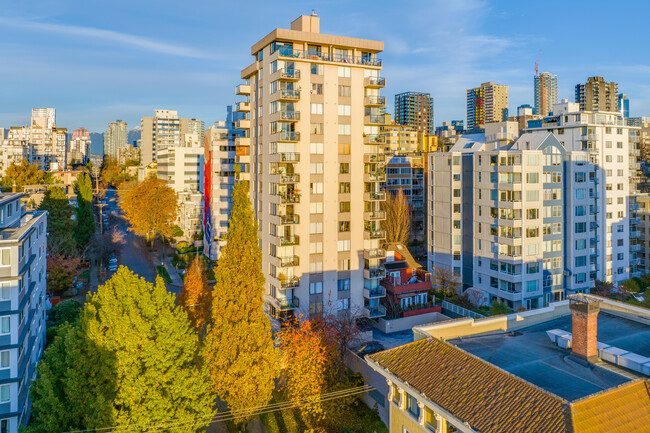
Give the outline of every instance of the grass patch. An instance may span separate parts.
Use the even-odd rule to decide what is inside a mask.
[[[166,283],[171,283],[172,281],[171,277],[166,269],[163,265],[157,265],[156,268],[158,273],[163,279]]]

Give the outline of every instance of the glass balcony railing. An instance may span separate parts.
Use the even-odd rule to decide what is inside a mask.
[[[295,69],[280,69],[280,78],[287,79],[299,79],[300,77],[300,71]]]
[[[313,60],[328,61],[340,63],[347,63],[382,67],[382,60],[369,56],[363,56],[329,55],[330,54],[316,51],[306,51],[295,49],[291,47],[282,47],[278,49],[280,57],[300,58]]]
[[[299,219],[299,215],[292,214],[290,215],[283,215],[279,218],[281,218],[281,224],[283,225],[287,225],[298,224],[300,220]]]
[[[290,120],[296,121],[300,120],[300,112],[298,111],[282,111],[281,114],[281,119],[284,120]]]

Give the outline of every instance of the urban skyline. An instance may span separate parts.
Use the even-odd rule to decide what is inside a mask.
[[[0,72],[0,79],[10,84],[4,92],[5,107],[0,108],[0,125],[24,125],[31,106],[57,106],[60,123],[73,130],[81,126],[92,132],[103,132],[109,122],[119,118],[136,126],[144,115],[160,108],[172,109],[210,124],[221,118],[226,106],[234,102],[231,91],[239,76],[236,65],[246,62],[247,47],[256,39],[255,31],[243,32],[229,24],[214,26],[214,19],[201,18],[178,22],[176,15],[162,7],[145,22],[132,20],[139,12],[152,9],[145,3],[107,10],[102,6],[82,7],[75,1],[65,1],[52,10],[42,2],[9,6],[0,23],[0,41],[4,41],[6,55],[29,66],[27,72],[18,73],[11,67]],[[630,96],[631,116],[637,116],[650,109],[644,78],[650,67],[641,60],[647,57],[600,34],[591,35],[592,43],[583,45],[582,60],[577,63],[566,41],[579,36],[570,20],[560,17],[550,22],[538,20],[528,6],[510,2],[496,4],[479,1],[465,1],[453,3],[411,4],[422,12],[403,18],[404,26],[390,26],[395,12],[389,7],[373,10],[374,20],[360,19],[367,9],[363,3],[346,6],[346,14],[339,14],[336,1],[319,4],[314,9],[327,23],[323,32],[385,41],[384,74],[391,78],[384,94],[391,95],[406,91],[428,91],[435,99],[436,127],[446,120],[465,119],[465,90],[488,80],[509,86],[510,111],[523,104],[534,105],[533,81],[535,60],[541,48],[539,70],[558,75],[558,99],[573,99],[574,86],[592,76],[599,75],[619,83],[620,91]],[[261,4],[252,8],[251,21],[264,32],[300,13],[309,13],[300,5],[271,13],[278,18],[269,23],[272,5]],[[606,20],[625,16],[630,39],[634,39],[635,23],[649,7],[641,2],[611,11]],[[562,5],[565,17],[576,13],[592,22],[602,19],[583,2]],[[192,10],[202,10],[205,17],[234,12],[229,5],[212,6],[198,2],[186,6]],[[422,23],[431,16],[436,17],[436,27],[425,30]],[[42,80],[34,74],[46,67],[52,80]],[[612,48],[606,62],[594,50]],[[169,83],[163,96],[158,89],[162,82]],[[93,94],[92,98],[78,99],[78,92]],[[389,98],[387,110],[393,112],[393,100]],[[228,41],[228,46],[210,41]],[[49,50],[50,44],[56,44],[58,50]]]

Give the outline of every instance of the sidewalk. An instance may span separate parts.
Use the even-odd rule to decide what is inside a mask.
[[[162,252],[160,249],[155,251],[151,253],[151,259],[156,267],[162,263],[169,274],[171,278],[172,282],[167,285],[175,286],[179,288],[183,288],[183,280],[179,274],[177,269],[173,266],[171,262],[171,258],[174,253],[173,249],[166,248],[165,251],[164,263],[162,257]]]

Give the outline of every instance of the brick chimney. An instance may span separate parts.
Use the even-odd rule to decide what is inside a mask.
[[[597,346],[597,317],[600,310],[600,306],[601,302],[598,298],[583,294],[569,295],[570,305],[570,309],[572,313],[572,354],[575,356],[588,362],[594,362],[598,359]]]

